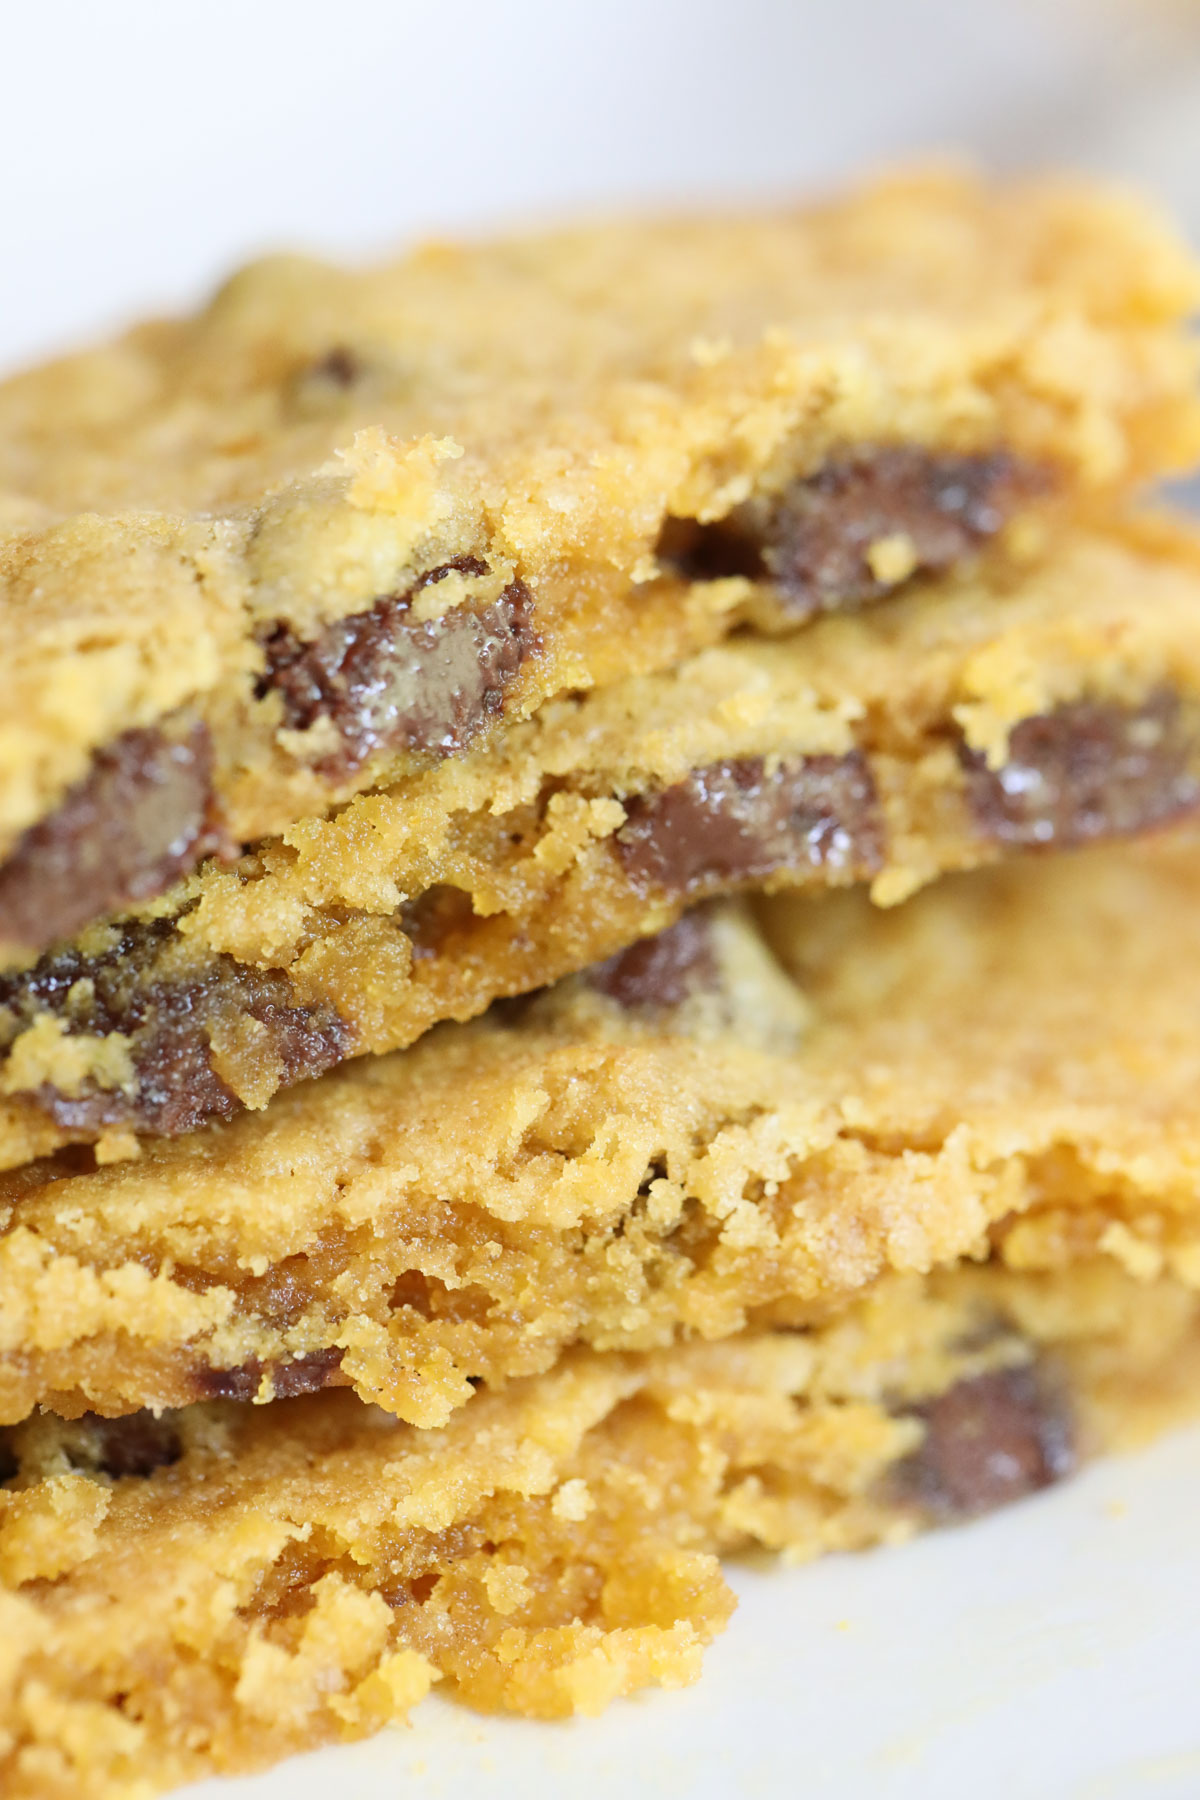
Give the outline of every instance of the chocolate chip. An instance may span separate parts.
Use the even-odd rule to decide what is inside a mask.
[[[118,1418],[106,1418],[87,1411],[76,1419],[53,1421],[53,1436],[49,1447],[53,1461],[60,1453],[72,1469],[90,1476],[103,1475],[115,1480],[131,1478],[144,1479],[160,1469],[178,1462],[183,1454],[182,1438],[172,1416],[140,1411]],[[24,1465],[44,1463],[46,1444],[38,1455],[36,1419],[26,1420],[36,1428],[32,1447],[22,1425],[0,1433],[0,1486],[18,1479]]]
[[[959,755],[966,774],[968,799],[979,829],[990,838],[1005,844],[1070,846],[1139,832],[1181,817],[1200,805],[1200,780],[1194,772],[1197,741],[1176,695],[1161,690],[1139,707],[1130,710],[1112,702],[1077,701],[1020,722],[1010,733],[1007,760],[996,770],[989,768],[984,757],[960,744]]]
[[[117,1479],[130,1477],[145,1478],[157,1469],[176,1463],[182,1454],[182,1446],[178,1430],[168,1418],[156,1417],[152,1412],[142,1411],[124,1418],[104,1419],[91,1415],[87,1416],[95,1442],[93,1465],[98,1471]]]
[[[330,349],[328,353],[312,364],[307,372],[310,379],[325,381],[342,388],[350,388],[361,374],[361,364],[354,352],[344,346],[339,345]]]
[[[692,993],[715,986],[718,976],[707,915],[700,910],[683,915],[676,923],[655,936],[640,941],[587,971],[588,984],[628,1009],[676,1007],[684,1002]]]
[[[770,766],[761,757],[720,762],[691,773],[683,782],[627,804],[627,821],[616,836],[617,852],[630,879],[639,887],[656,885],[681,894],[760,880],[781,869],[829,869],[860,877],[880,868],[883,852],[883,826],[871,772],[860,752],[842,756],[790,757]]]
[[[1047,473],[1007,453],[961,455],[904,445],[860,449],[831,459],[811,477],[793,482],[776,498],[755,498],[716,523],[670,519],[658,546],[659,558],[691,580],[736,575],[773,581],[791,616],[798,617],[876,599],[916,571],[936,572],[951,567],[997,533],[1021,505],[1050,486]],[[892,576],[869,559],[873,545],[897,536],[908,539],[910,556],[902,575]]]
[[[255,1360],[248,1364],[220,1370],[204,1364],[195,1371],[194,1380],[197,1396],[201,1400],[223,1399],[244,1402],[252,1401],[259,1390],[262,1380],[262,1365]]]
[[[209,1118],[230,1118],[240,1104],[212,1065],[210,1034],[215,1019],[238,1010],[266,1027],[266,1044],[280,1061],[282,1086],[323,1073],[350,1054],[354,1033],[329,1007],[296,1006],[286,976],[219,957],[203,975],[189,981],[158,976],[159,959],[172,945],[174,920],[131,921],[103,954],[85,955],[71,946],[45,955],[32,969],[0,976],[0,1006],[21,1024],[46,1011],[63,1019],[71,1029],[101,1036],[117,1030],[127,1036],[138,1086],[135,1094],[87,1085],[76,1095],[66,1095],[46,1084],[31,1095],[65,1129],[91,1133],[118,1124],[168,1137],[188,1132]]]
[[[90,770],[54,812],[27,830],[0,869],[0,939],[36,952],[70,936],[94,918],[157,895],[210,854],[232,855],[235,849],[220,826],[212,785],[212,751],[208,728],[199,722],[177,739],[156,728],[130,730],[94,755]]]
[[[264,639],[265,671],[256,689],[260,697],[278,691],[288,727],[306,731],[322,718],[332,721],[342,741],[340,750],[320,765],[323,773],[340,778],[355,771],[374,750],[402,748],[446,757],[464,748],[503,706],[504,693],[540,642],[532,626],[533,600],[523,582],[514,581],[488,606],[456,605],[437,620],[421,623],[410,618],[413,595],[454,571],[473,576],[486,573],[486,564],[464,555],[426,573],[408,593],[382,597],[370,609],[331,624],[314,642],[302,642],[287,625],[276,625]]]
[[[342,1352],[339,1348],[328,1347],[295,1359],[288,1363],[277,1363],[272,1366],[272,1381],[275,1398],[289,1398],[318,1391],[332,1384],[341,1366]]]
[[[1077,1465],[1073,1424],[1063,1396],[1045,1371],[1033,1364],[997,1370],[960,1381],[939,1397],[911,1412],[925,1423],[925,1437],[919,1449],[892,1471],[891,1491],[903,1503],[915,1505],[934,1519],[951,1520],[978,1515],[1037,1491],[1069,1475]]]
[[[246,1364],[226,1369],[203,1366],[196,1371],[194,1376],[198,1397],[205,1399],[227,1399],[243,1402],[252,1401],[259,1392],[265,1374],[269,1372],[274,1399],[287,1399],[318,1391],[334,1383],[341,1364],[342,1350],[328,1347],[290,1361],[267,1365],[252,1357]]]

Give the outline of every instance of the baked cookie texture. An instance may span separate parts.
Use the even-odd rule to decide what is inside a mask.
[[[474,1397],[443,1430],[420,1432],[340,1391],[253,1406],[229,1401],[118,1421],[34,1419],[0,1437],[0,1780],[10,1800],[131,1800],[206,1774],[258,1767],[305,1747],[364,1735],[405,1713],[438,1680],[472,1706],[545,1717],[594,1712],[637,1687],[693,1681],[706,1643],[725,1625],[735,1603],[716,1558],[763,1547],[796,1559],[903,1538],[922,1525],[960,1520],[1048,1486],[1085,1456],[1178,1415],[1197,1393],[1197,1298],[1165,1275],[1147,1280],[1090,1257],[1052,1274],[1019,1273],[1000,1260],[927,1277],[893,1277],[837,1319],[808,1330],[756,1329],[723,1342],[634,1355],[574,1352],[554,1372]]]
[[[983,864],[1024,849],[1053,849],[1137,834],[1193,814],[1200,800],[1200,538],[1162,519],[1069,534],[1017,569],[1008,558],[920,584],[864,613],[828,617],[783,640],[743,634],[673,667],[553,700],[498,739],[261,844],[231,869],[212,863],[160,899],[0,977],[0,1166],[12,1167],[66,1143],[97,1141],[106,1159],[136,1149],[136,1134],[180,1135],[350,1058],[406,1045],[442,1018],[469,1019],[495,998],[533,989],[667,926],[690,902],[742,888],[820,888],[870,879],[876,901],[897,901],[939,872]]]
[[[369,272],[280,257],[240,273],[195,318],[158,323],[0,386],[0,1783],[13,1800],[127,1800],[377,1729],[442,1682],[472,1705],[553,1718],[689,1679],[734,1606],[719,1559],[763,1548],[798,1560],[968,1518],[1058,1482],[1083,1458],[1181,1417],[1200,1395],[1200,833],[1200,540],[1181,525],[1130,513],[1135,489],[1200,458],[1195,263],[1136,203],[1075,183],[990,184],[948,172],[884,180],[807,210],[743,220],[671,220],[424,251]]]
[[[7,1175],[0,1186],[0,1421],[18,1421],[39,1404],[64,1415],[180,1406],[214,1396],[263,1401],[341,1383],[419,1427],[442,1427],[482,1380],[493,1386],[546,1371],[574,1344],[610,1352],[724,1337],[768,1318],[807,1328],[890,1274],[915,1275],[991,1252],[1051,1280],[1081,1256],[1199,1290],[1200,852],[1194,842],[1164,842],[949,878],[893,912],[873,910],[864,895],[766,901],[758,925],[744,908],[704,909],[578,978],[469,1026],[443,1026],[408,1052],[366,1061],[277,1099],[266,1112],[147,1148],[139,1161],[95,1168],[91,1154],[72,1150]]]
[[[1115,494],[1200,456],[1195,349],[1184,327],[1200,296],[1198,269],[1164,226],[1131,200],[1064,181],[995,186],[944,172],[875,182],[823,206],[751,219],[658,220],[469,246],[433,244],[391,267],[354,271],[277,257],[240,273],[194,318],[146,324],[117,342],[8,381],[0,398],[0,855],[41,873],[39,906],[12,904],[0,873],[0,936],[9,952],[33,951],[169,886],[211,855],[226,856],[370,789],[437,769],[554,696],[671,665],[752,617],[786,630],[818,610],[871,600],[922,571],[943,569],[1055,512],[1108,512]],[[737,575],[749,584],[736,603],[711,593],[711,577]]]

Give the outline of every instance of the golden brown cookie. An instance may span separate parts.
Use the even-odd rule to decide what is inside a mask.
[[[1200,1288],[1200,851],[1166,842],[1152,850],[1108,850],[947,879],[893,912],[874,910],[863,894],[767,903],[767,931],[796,976],[788,978],[745,911],[705,910],[541,996],[279,1096],[265,1112],[145,1148],[140,1160],[95,1169],[90,1152],[66,1150],[0,1180],[0,1420],[18,1420],[40,1403],[64,1414],[173,1406],[212,1396],[265,1399],[341,1383],[422,1427],[444,1424],[482,1378],[492,1384],[543,1371],[576,1342],[607,1350],[729,1335],[764,1314],[806,1326],[889,1272],[923,1272],[1000,1244],[1016,1268],[1054,1270],[1082,1254]]]
[[[116,1421],[37,1418],[0,1436],[0,1783],[7,1800],[129,1800],[208,1774],[262,1766],[313,1745],[363,1736],[400,1717],[438,1680],[471,1705],[544,1717],[595,1711],[645,1684],[687,1684],[734,1606],[716,1558],[762,1547],[797,1559],[904,1538],[920,1526],[961,1520],[1039,1490],[1069,1473],[1080,1457],[1155,1428],[1195,1404],[1200,1388],[1197,1295],[1167,1277],[1144,1280],[1088,1257],[1051,1275],[1017,1274],[998,1263],[888,1281],[838,1319],[808,1330],[756,1329],[723,1342],[639,1355],[573,1353],[554,1372],[474,1397],[444,1430],[417,1432],[342,1391],[253,1406],[230,1401]]]
[[[761,217],[650,221],[463,246],[433,244],[388,267],[353,271],[282,257],[243,270],[196,317],[146,324],[114,343],[7,381],[0,393],[0,850],[36,877],[37,906],[0,905],[0,942],[32,951],[157,893],[213,855],[225,856],[369,789],[437,771],[553,696],[672,664],[751,617],[785,630],[820,610],[869,601],[922,571],[942,570],[1065,512],[1111,510],[1114,494],[1200,456],[1195,353],[1183,327],[1200,294],[1197,267],[1158,221],[1131,201],[1064,180],[991,186],[960,174],[881,180],[822,205]],[[745,582],[739,602],[713,601],[712,577]]]
[[[876,900],[897,901],[940,871],[1143,832],[1193,814],[1200,797],[1200,541],[1187,529],[1148,522],[1068,536],[1018,572],[1005,563],[919,585],[861,614],[826,618],[783,640],[743,634],[671,668],[552,701],[500,739],[264,843],[230,870],[213,863],[156,902],[0,977],[0,1168],[68,1143],[100,1140],[104,1156],[127,1152],[132,1133],[182,1135],[209,1119],[263,1106],[274,1092],[353,1057],[406,1045],[441,1018],[469,1019],[495,998],[534,989],[665,927],[690,901],[740,888],[821,888],[870,878]]]

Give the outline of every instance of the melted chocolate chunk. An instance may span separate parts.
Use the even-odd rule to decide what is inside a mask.
[[[897,1497],[939,1520],[969,1518],[1023,1497],[1068,1476],[1076,1466],[1073,1423],[1063,1397],[1036,1364],[997,1370],[962,1381],[912,1413],[925,1422],[925,1438],[919,1449],[893,1471],[892,1484]]]
[[[247,1365],[224,1369],[213,1368],[206,1365],[197,1368],[194,1378],[197,1395],[200,1400],[224,1399],[248,1402],[253,1400],[261,1384],[263,1367],[255,1358]]]
[[[769,770],[764,758],[723,761],[693,772],[682,783],[629,802],[626,822],[616,836],[617,852],[630,879],[639,887],[655,885],[681,894],[760,880],[779,870],[826,868],[860,876],[877,871],[883,859],[883,827],[872,776],[860,752],[839,756],[786,757]]]
[[[146,1478],[156,1470],[177,1462],[183,1453],[179,1432],[169,1419],[143,1411],[122,1418],[106,1419],[93,1415],[84,1415],[89,1428],[88,1462],[96,1471],[117,1479],[129,1477]]]
[[[874,600],[917,571],[947,570],[1000,530],[1021,504],[1049,487],[1046,473],[1004,452],[958,456],[913,445],[864,449],[834,458],[809,478],[795,481],[775,499],[753,499],[722,520],[707,524],[670,519],[658,546],[659,558],[691,580],[708,580],[736,574],[773,582],[791,615],[799,617]],[[894,579],[872,568],[868,552],[881,540],[905,536],[911,547],[910,567]]]
[[[330,1347],[307,1354],[292,1361],[265,1365],[255,1357],[242,1366],[226,1369],[203,1367],[198,1369],[195,1376],[197,1391],[201,1398],[252,1401],[258,1392],[264,1375],[269,1372],[276,1399],[286,1399],[318,1391],[335,1383],[340,1369],[342,1354],[340,1349]]]
[[[67,938],[92,919],[159,894],[211,854],[231,855],[236,851],[219,824],[212,784],[212,749],[207,727],[197,722],[183,738],[173,739],[156,728],[130,730],[94,755],[91,769],[53,813],[28,829],[0,868],[0,940],[35,951]]]
[[[358,379],[361,373],[361,363],[355,353],[344,345],[336,345],[328,353],[312,364],[307,372],[309,378],[327,382],[344,389],[350,388]]]
[[[106,1418],[90,1412],[56,1425],[57,1447],[73,1470],[92,1476],[101,1475],[115,1479],[145,1479],[158,1470],[178,1462],[184,1452],[180,1434],[172,1418],[145,1410],[117,1418]],[[12,1481],[21,1474],[23,1461],[28,1461],[28,1442],[22,1455],[22,1427],[0,1430],[0,1486]]]
[[[341,1368],[342,1350],[329,1346],[286,1363],[278,1363],[272,1366],[272,1380],[276,1398],[289,1398],[316,1391],[333,1384]]]
[[[30,970],[0,976],[0,1007],[19,1023],[47,1011],[65,1020],[72,1028],[101,1036],[116,1030],[128,1035],[139,1090],[131,1096],[120,1090],[86,1086],[74,1097],[46,1085],[32,1095],[65,1129],[92,1132],[119,1124],[158,1135],[181,1135],[212,1118],[230,1118],[241,1105],[211,1064],[210,1031],[215,1018],[236,1009],[248,1014],[267,1028],[268,1042],[281,1061],[283,1086],[323,1073],[351,1053],[353,1030],[327,1007],[295,1006],[287,978],[275,971],[261,971],[220,956],[204,975],[189,982],[155,977],[156,963],[174,930],[174,920],[129,922],[119,939],[101,956],[86,956],[72,947],[46,955]]]
[[[280,401],[284,415],[307,419],[344,415],[358,391],[372,379],[373,369],[360,353],[343,343],[334,343],[324,353],[294,367],[280,389]]]
[[[1069,846],[1136,833],[1181,817],[1200,805],[1200,781],[1194,771],[1198,743],[1176,695],[1162,690],[1136,710],[1110,702],[1079,701],[1019,722],[1010,734],[1007,759],[999,769],[990,770],[983,756],[960,744],[960,759],[967,776],[967,796],[979,829],[997,842],[1029,846]]]
[[[708,920],[702,910],[686,914],[673,925],[657,935],[638,942],[587,971],[588,984],[628,1009],[678,1007],[694,992],[712,988],[719,979]]]
[[[492,603],[476,609],[466,604],[452,608],[439,619],[422,623],[410,618],[413,595],[454,571],[473,576],[486,574],[486,564],[466,555],[428,572],[405,594],[382,597],[368,610],[333,623],[313,642],[301,642],[287,625],[277,624],[263,642],[267,665],[256,689],[260,698],[275,690],[282,696],[286,725],[304,731],[324,717],[334,723],[343,747],[320,766],[325,774],[341,777],[354,772],[375,750],[401,748],[443,756],[459,752],[502,707],[506,690],[540,642],[532,626],[533,600],[523,582],[513,581]]]

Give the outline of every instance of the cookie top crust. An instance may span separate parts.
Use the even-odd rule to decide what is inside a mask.
[[[711,516],[738,468],[687,467],[704,404],[718,433],[772,382],[780,410],[802,394],[848,410],[823,443],[860,437],[850,423],[875,360],[881,378],[902,351],[944,340],[939,360],[908,371],[904,391],[917,441],[981,442],[988,399],[997,416],[1020,397],[981,390],[974,421],[961,416],[945,429],[950,373],[998,376],[999,339],[1032,347],[1051,322],[1114,361],[1072,367],[1064,340],[1057,392],[1046,369],[1035,389],[1032,367],[1004,372],[1048,409],[1038,439],[1031,419],[1014,447],[1079,466],[1100,480],[1152,453],[1149,445],[1099,444],[1093,409],[1180,400],[1184,360],[1153,363],[1154,329],[1176,326],[1198,299],[1196,264],[1145,204],[1067,177],[994,185],[964,173],[928,172],[876,180],[821,203],[769,214],[652,218],[473,243],[430,242],[396,262],[353,270],[294,255],[271,257],[240,270],[194,317],[143,324],[118,341],[9,379],[0,392],[0,470],[6,495],[59,516],[158,512],[169,517],[226,514],[310,473],[369,424],[403,440],[456,437],[486,474],[533,473],[538,450],[549,460],[526,502],[532,515],[557,512],[552,555],[581,541],[605,508],[601,448],[653,446],[662,460],[659,483],[684,516]],[[399,515],[418,522],[430,494],[387,492],[399,473],[380,442],[342,473],[375,480],[378,498],[407,503]],[[758,417],[758,443],[745,431],[741,469],[753,473],[792,420]],[[510,547],[535,551],[539,539],[512,512]],[[1102,383],[1119,371],[1127,355],[1124,393]],[[619,516],[609,522],[619,543],[630,529]],[[563,481],[557,509],[546,481]]]
[[[500,712],[521,717],[548,695],[683,652],[714,631],[677,604],[659,616],[652,648],[631,604],[682,526],[734,519],[736,539],[751,533],[769,583],[809,608],[847,558],[825,529],[830,515],[875,521],[835,586],[858,598],[960,554],[1052,487],[1078,501],[1179,466],[1200,451],[1194,352],[1182,325],[1200,295],[1195,267],[1165,229],[1130,200],[1066,182],[990,187],[966,175],[937,174],[878,181],[823,206],[752,218],[651,220],[462,246],[432,244],[387,267],[352,272],[288,256],[237,274],[195,318],[145,324],[117,342],[9,380],[0,399],[0,851],[62,803],[127,731],[208,732],[223,828],[244,844],[487,732]],[[345,717],[345,694],[382,681],[388,725]],[[405,684],[445,689],[436,718],[408,701]],[[382,637],[391,661],[361,670]]]

